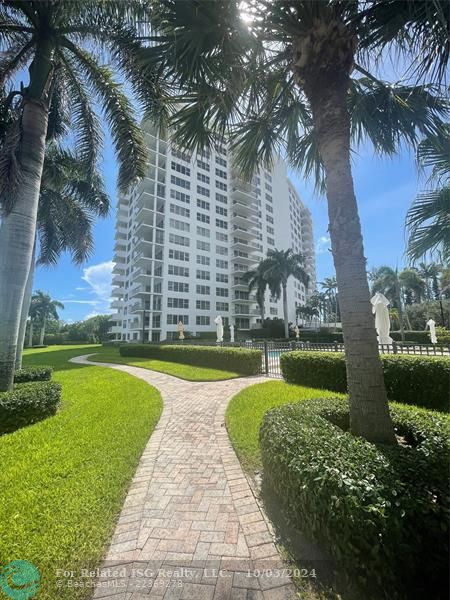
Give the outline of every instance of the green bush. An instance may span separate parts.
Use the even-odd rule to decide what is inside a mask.
[[[0,393],[0,434],[9,433],[25,426],[35,423],[55,414],[59,406],[61,399],[61,387],[58,383],[46,381],[41,381],[33,383],[26,383],[18,385],[10,392],[4,392]]]
[[[53,371],[53,368],[50,366],[42,366],[38,367],[25,367],[16,371],[14,375],[14,383],[23,383],[37,381],[47,381],[51,379]]]
[[[121,356],[148,358],[191,365],[225,370],[246,375],[253,375],[261,372],[262,351],[241,348],[189,345],[177,345],[129,344],[120,346],[120,352]]]
[[[438,326],[440,327],[436,327],[436,333],[438,344],[441,344],[450,345],[450,331],[444,327]]]
[[[284,506],[293,527],[309,535],[335,558],[340,573],[344,572],[353,583],[357,582],[365,592],[359,597],[416,600],[428,597],[435,600],[448,598],[447,580],[449,506],[448,474],[450,425],[446,415],[406,406],[392,405],[392,415],[397,434],[403,438],[403,445],[380,448],[348,433],[349,414],[347,401],[320,399],[274,409],[265,415],[260,432],[260,441],[265,478]]]
[[[381,355],[386,388],[389,399],[408,404],[412,404],[445,412],[449,412],[450,384],[450,359],[446,357],[437,357],[402,355]],[[346,392],[347,388],[345,357],[344,353],[304,351],[282,353],[280,360],[282,373],[287,382],[315,388],[320,388],[338,392]]]
[[[404,333],[405,338],[405,342],[414,342],[418,344],[426,345],[431,343],[429,331],[419,330],[420,331],[405,330]],[[398,342],[402,341],[400,331],[394,331],[389,333],[392,339]]]

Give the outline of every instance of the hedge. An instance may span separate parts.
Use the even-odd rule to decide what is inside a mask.
[[[235,372],[244,375],[252,375],[260,373],[261,369],[262,355],[261,351],[253,349],[190,345],[176,345],[129,344],[120,346],[120,352],[121,356],[150,358],[196,366],[207,367]]]
[[[44,381],[40,381],[32,383],[26,383],[18,385],[10,392],[0,392],[0,434],[9,433],[15,430],[42,420],[47,417],[55,414],[59,406],[61,399],[61,387],[59,383]]]
[[[53,368],[50,366],[41,366],[37,367],[25,367],[16,371],[14,375],[14,383],[23,383],[37,381],[47,381],[51,379],[53,371]]]
[[[383,366],[387,394],[390,399],[407,404],[412,404],[449,413],[450,387],[450,358],[444,357],[413,356],[409,355],[382,355],[381,359]],[[344,353],[304,351],[281,353],[280,361],[282,373],[287,382],[345,393],[347,389],[345,358]]]
[[[333,556],[338,572],[359,585],[364,592],[358,597],[414,600],[428,597],[437,600],[448,598],[447,565],[448,558],[449,498],[448,482],[450,426],[448,416],[413,407],[392,405],[392,416],[398,435],[403,436],[403,445],[380,448],[348,433],[348,402],[341,400],[318,399],[274,409],[265,415],[260,432],[260,440],[265,479],[280,500],[294,529],[304,532]]]

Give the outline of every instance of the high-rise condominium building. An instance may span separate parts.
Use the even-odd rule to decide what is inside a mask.
[[[315,286],[315,258],[311,215],[287,177],[285,164],[279,159],[271,170],[260,169],[250,184],[242,180],[233,170],[232,158],[225,144],[218,144],[215,150],[195,155],[186,154],[162,137],[150,124],[143,123],[149,155],[147,176],[128,194],[120,197],[117,212],[113,280],[113,328],[114,339],[130,341],[157,341],[177,337],[177,323],[182,320],[186,331],[197,335],[215,330],[214,320],[217,315],[240,330],[249,330],[258,326],[261,320],[255,297],[242,279],[245,272],[256,267],[270,249],[286,249],[290,247],[303,254],[311,282],[307,289],[291,277],[288,285],[289,319],[295,321],[295,306],[303,304]],[[282,301],[271,298],[267,292],[265,317],[283,317]]]

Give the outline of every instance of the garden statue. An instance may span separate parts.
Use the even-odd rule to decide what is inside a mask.
[[[426,324],[426,328],[429,327],[430,331],[430,335],[431,343],[433,344],[437,344],[436,329],[435,325],[436,325],[435,321],[433,319],[429,319]]]
[[[231,324],[230,327],[230,342],[234,343],[235,339],[234,337],[235,335],[235,330],[234,325]]]
[[[298,325],[295,325],[294,330],[295,336],[298,341],[299,338],[300,331]]]
[[[216,325],[217,343],[219,343],[223,342],[223,332],[224,334],[223,321],[221,315],[219,315],[215,318],[214,322]]]
[[[184,330],[184,325],[182,321],[180,320],[177,325],[177,330],[179,334],[179,340],[183,340],[185,339]]]
[[[388,306],[389,306],[389,300],[381,293],[377,292],[371,299],[372,306],[372,311],[375,315],[375,327],[377,331],[379,344],[391,345],[393,341],[389,335],[390,331],[390,322]]]

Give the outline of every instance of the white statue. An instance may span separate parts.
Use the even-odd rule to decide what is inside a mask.
[[[177,331],[179,334],[179,338],[180,340],[184,340],[185,339],[184,330],[184,325],[182,321],[180,320],[177,325]]]
[[[216,325],[217,342],[223,342],[223,332],[224,334],[223,321],[221,315],[219,315],[215,318],[214,322]]]
[[[388,299],[381,293],[377,292],[371,299],[372,307],[372,311],[375,315],[375,325],[378,335],[378,344],[392,344],[393,340],[389,335],[390,331],[390,320],[388,307],[389,303]]]
[[[230,342],[232,342],[232,344],[235,340],[234,335],[235,337],[235,329],[233,324],[231,324],[230,327]]]
[[[430,331],[430,336],[432,345],[433,344],[437,344],[436,329],[436,324],[434,320],[433,319],[429,319],[426,324],[426,328],[429,327]]]
[[[299,338],[300,331],[298,326],[297,324],[294,328],[294,331],[296,339],[298,340]]]

